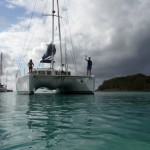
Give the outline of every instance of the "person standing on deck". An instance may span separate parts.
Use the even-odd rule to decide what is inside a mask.
[[[32,73],[32,71],[34,64],[32,61],[32,60],[31,58],[28,64],[29,69],[29,73]]]
[[[86,55],[85,59],[87,62],[87,76],[90,75],[91,75],[92,63],[91,58],[90,56],[88,60]]]

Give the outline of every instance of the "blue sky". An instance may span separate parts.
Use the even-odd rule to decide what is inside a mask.
[[[18,18],[23,16],[27,14],[25,14],[25,9],[22,7],[9,8],[8,5],[9,3],[4,0],[0,2],[0,9],[1,13],[0,17],[1,21],[0,29],[1,31],[3,30],[7,30],[5,29],[9,27],[13,24],[17,24],[18,20],[19,22]]]
[[[150,39],[150,0],[94,0],[91,3],[91,0],[61,0],[60,3],[61,8],[67,7],[67,10],[73,42],[75,50],[76,60],[79,72],[82,72],[86,74],[86,63],[84,58],[86,54],[91,57],[94,65],[93,66],[92,73],[96,75],[98,85],[107,79],[118,76],[125,76],[131,74],[142,73],[148,75],[150,74],[149,65],[150,67],[150,47],[149,43]],[[51,39],[51,25],[49,25],[50,21],[48,18],[44,20],[38,17],[47,3],[46,11],[51,4],[51,0],[42,0],[37,0],[35,11],[32,21],[30,19],[35,4],[35,0],[0,0],[0,49],[4,54],[4,65],[5,63],[4,71],[9,70],[9,85],[15,87],[15,79],[14,75],[19,63],[20,58],[22,55],[24,59],[21,64],[21,70],[27,70],[27,64],[29,59],[32,58],[37,67],[41,58],[46,49],[46,45]],[[27,30],[30,23],[31,22],[27,39],[25,46],[23,49],[27,34]],[[66,18],[65,12],[61,10],[61,15],[65,21]],[[62,30],[62,35],[66,34],[69,35],[66,25],[66,32]],[[55,59],[59,62],[59,53],[56,53]],[[56,36],[56,46],[58,43],[58,33]],[[68,5],[64,6],[64,1]],[[45,21],[47,24],[45,27]]]

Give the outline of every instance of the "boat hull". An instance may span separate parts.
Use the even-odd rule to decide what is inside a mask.
[[[38,89],[42,87],[45,87],[49,89],[50,90],[55,90],[59,93],[70,94],[94,94],[95,86],[95,77],[93,76],[87,77],[89,76],[76,76],[58,75],[49,76],[45,75],[37,75],[27,74],[27,75],[19,77],[16,80],[16,89],[18,94],[25,94],[32,95]]]
[[[7,88],[2,88],[4,87],[0,88],[0,92],[7,92]]]

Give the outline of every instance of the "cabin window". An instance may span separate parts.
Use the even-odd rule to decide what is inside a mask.
[[[37,71],[32,71],[32,74],[36,75],[37,73]]]
[[[47,71],[47,75],[51,75],[51,71]]]
[[[61,75],[65,75],[65,72],[63,71],[61,71]]]
[[[45,75],[45,71],[39,71],[39,75]]]
[[[55,74],[58,75],[58,71],[56,71]]]

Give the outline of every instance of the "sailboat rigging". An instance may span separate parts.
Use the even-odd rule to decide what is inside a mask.
[[[55,5],[54,0],[52,0],[52,14],[48,15],[52,17],[52,37],[50,44],[48,44],[46,52],[42,57],[41,63],[49,63],[51,67],[44,69],[46,68],[34,68],[34,70],[30,73],[25,74],[27,75],[20,76],[16,78],[16,89],[18,94],[34,94],[34,93],[38,88],[45,87],[49,89],[50,90],[55,90],[59,93],[63,93],[70,94],[72,93],[77,94],[94,94],[95,86],[95,75],[87,76],[81,75],[83,76],[76,75],[72,75],[71,71],[68,71],[68,64],[64,64],[63,63],[62,55],[63,55],[62,51],[61,30],[60,18],[59,4],[59,0],[56,1],[57,9],[57,14],[55,14]],[[60,59],[60,70],[58,70],[54,68],[54,64],[55,62],[54,57],[56,53],[55,40],[54,24],[55,16],[58,20],[59,38]],[[67,54],[65,49],[65,63],[69,63],[67,61]],[[63,69],[64,65],[65,65],[65,70]]]

